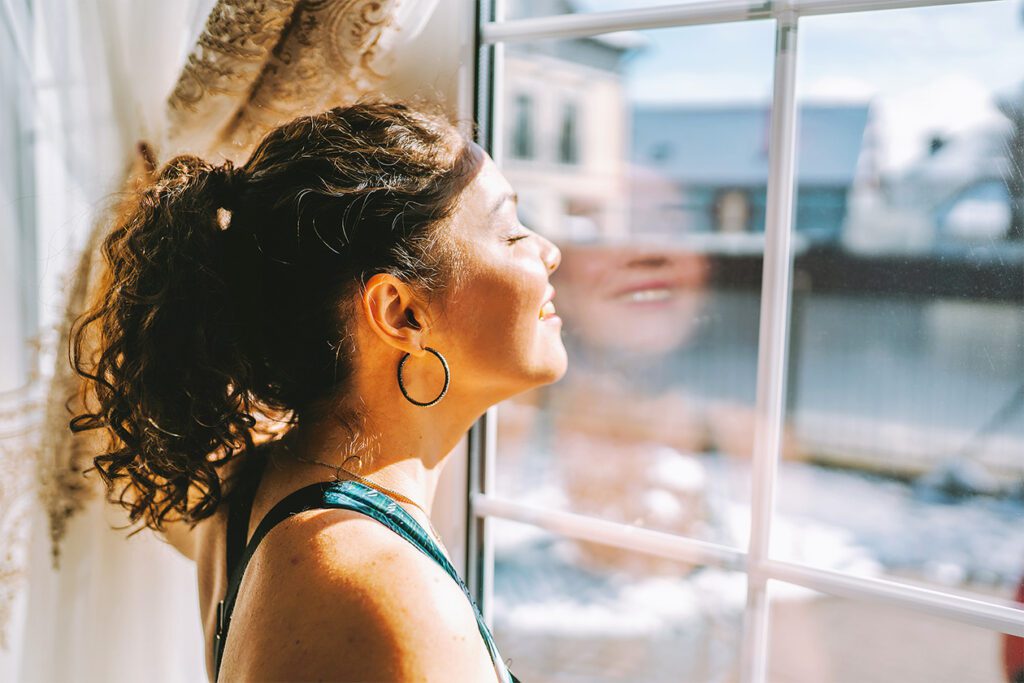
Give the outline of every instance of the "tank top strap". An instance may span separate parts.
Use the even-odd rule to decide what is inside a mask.
[[[266,465],[266,458],[260,454],[252,460],[243,463],[243,468],[238,474],[229,496],[225,557],[228,577],[231,577],[240,561],[246,545],[248,530],[254,498]]]
[[[492,634],[466,584],[434,540],[416,520],[390,496],[358,481],[348,480],[339,482],[333,482],[324,490],[324,507],[353,509],[376,519],[403,537],[440,565],[459,586],[472,606],[480,632],[502,683],[519,683],[502,659]]]
[[[261,540],[278,523],[297,513],[321,507],[325,482],[304,487],[290,494],[278,502],[264,517],[250,539],[246,543],[246,537],[255,487],[249,495],[240,495],[232,499],[229,506],[227,539],[228,547],[226,553],[227,557],[228,583],[224,598],[218,603],[217,626],[214,638],[214,681],[218,680],[221,663],[235,603],[244,573]]]
[[[441,550],[418,522],[391,497],[358,481],[347,480],[321,482],[304,487],[290,494],[276,504],[261,521],[248,543],[244,543],[251,501],[240,495],[239,506],[244,514],[235,514],[234,519],[245,517],[241,539],[245,546],[231,568],[227,593],[218,608],[218,629],[214,640],[215,676],[219,671],[231,617],[245,569],[260,542],[272,528],[292,515],[312,509],[351,509],[373,518],[404,538],[437,563],[457,582],[473,608],[479,628],[501,683],[520,683],[502,659],[492,635],[467,586]],[[233,535],[230,528],[233,516],[229,513],[229,542],[238,542],[237,530]],[[229,548],[229,557],[234,559],[235,555]]]

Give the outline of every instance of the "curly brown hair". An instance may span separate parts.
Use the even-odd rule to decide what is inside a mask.
[[[461,253],[443,229],[481,160],[479,149],[440,112],[396,102],[363,101],[316,115],[299,117],[268,132],[242,167],[215,166],[195,156],[179,156],[168,161],[107,236],[102,247],[109,284],[72,328],[72,363],[85,382],[89,406],[70,421],[71,431],[105,430],[110,445],[93,460],[111,500],[126,507],[131,520],[160,531],[165,521],[197,522],[215,513],[225,494],[218,468],[253,446],[260,415],[279,415],[291,426],[344,403],[356,362],[356,348],[349,327],[356,295],[374,273],[388,272],[407,282],[428,299],[442,288],[454,285]]]

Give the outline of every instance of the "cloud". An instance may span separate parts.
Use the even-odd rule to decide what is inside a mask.
[[[797,94],[799,100],[861,103],[872,99],[877,94],[877,87],[868,81],[861,78],[846,76],[826,76],[815,80],[805,85],[799,83]]]

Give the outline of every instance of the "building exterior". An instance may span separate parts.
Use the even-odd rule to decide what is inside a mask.
[[[503,113],[503,171],[520,196],[520,216],[526,225],[556,239],[582,240],[627,234],[628,185],[624,161],[629,155],[629,112],[623,80],[623,67],[629,56],[644,45],[643,39],[633,31],[578,39],[507,45],[505,84],[498,107]],[[570,3],[557,0],[514,2],[512,18],[574,11]]]
[[[1024,243],[1024,189],[1022,163],[1024,152],[1024,89],[1008,95],[999,102],[999,109],[1006,118],[949,137],[935,136],[925,153],[891,184],[889,195],[894,207],[913,208],[920,212],[929,226],[929,247],[945,253],[962,251],[980,246],[1009,253],[1019,252]]]
[[[641,192],[655,174],[677,186],[682,231],[693,233],[764,233],[765,225],[770,109],[767,104],[637,106],[633,114],[632,129],[633,161],[638,178],[637,189]],[[813,243],[835,243],[840,239],[847,213],[847,198],[855,183],[871,183],[877,178],[869,129],[869,109],[867,105],[805,105],[798,110],[797,197],[794,220],[797,233]]]

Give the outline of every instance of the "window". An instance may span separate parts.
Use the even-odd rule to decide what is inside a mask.
[[[735,189],[727,189],[719,193],[713,206],[715,226],[718,231],[726,233],[744,232],[748,230],[750,208],[747,195],[744,191]]]
[[[562,118],[559,136],[559,161],[568,164],[575,164],[579,162],[579,148],[577,128],[578,124],[577,118],[578,114],[576,104],[567,102],[562,109]]]
[[[495,156],[512,184],[537,212],[537,228],[562,247],[563,265],[552,278],[571,366],[562,381],[504,402],[473,428],[469,581],[518,677],[539,681],[858,681],[1011,681],[1024,670],[1024,588],[1024,384],[1024,240],[1020,235],[1024,30],[1019,1],[908,6],[903,0],[771,3],[740,13],[730,3],[660,3],[641,9],[619,0],[509,0],[507,17],[483,16],[485,84],[494,129],[520,121],[519,83],[544,75],[533,104],[544,130],[565,132],[565,96],[596,119],[574,129],[587,164],[528,171]]]
[[[514,157],[522,159],[532,159],[534,155],[533,100],[528,94],[518,94],[514,100],[514,110],[511,152]]]

